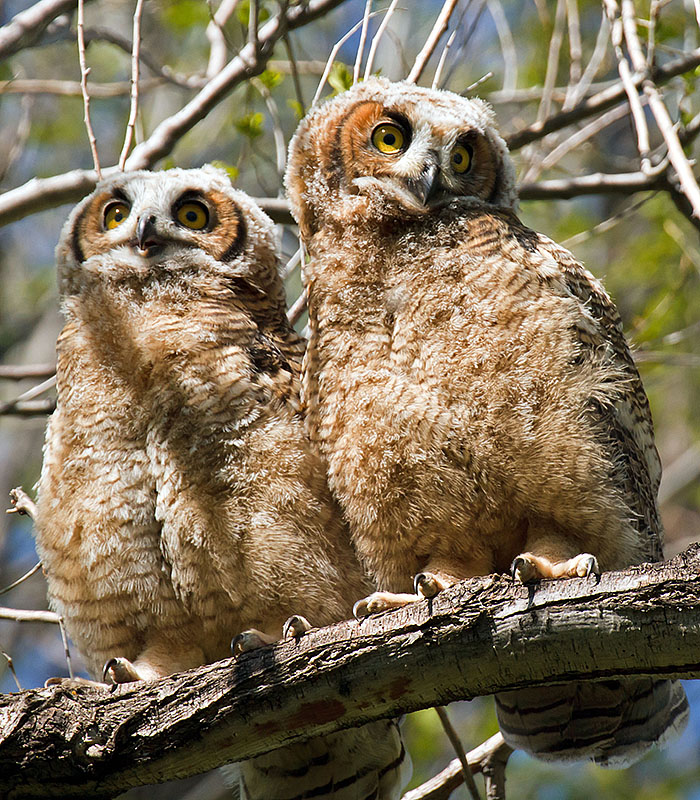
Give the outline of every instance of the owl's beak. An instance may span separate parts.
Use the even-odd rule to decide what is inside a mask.
[[[136,230],[138,249],[144,253],[148,252],[152,253],[156,249],[164,243],[158,235],[155,227],[156,219],[154,214],[145,214],[139,218]]]
[[[407,187],[420,203],[425,206],[434,194],[438,186],[438,178],[440,169],[437,158],[437,154],[431,154],[431,158],[417,178],[411,178],[406,181]]]

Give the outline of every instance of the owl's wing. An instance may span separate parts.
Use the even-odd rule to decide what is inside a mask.
[[[575,299],[580,305],[581,322],[576,329],[582,355],[614,370],[623,379],[617,380],[609,393],[590,398],[588,410],[601,434],[618,486],[628,505],[639,517],[631,522],[643,536],[645,557],[654,560],[662,559],[662,528],[656,501],[661,475],[661,463],[654,441],[654,430],[648,401],[638,372],[623,333],[622,323],[617,309],[600,282],[568,251],[543,235],[524,229],[516,219],[512,224],[521,230],[520,240],[535,258],[556,262],[558,269],[545,271],[551,290]]]

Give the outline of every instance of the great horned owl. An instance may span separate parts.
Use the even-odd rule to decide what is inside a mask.
[[[357,603],[357,613],[369,613],[419,599],[463,578],[511,569],[520,580],[585,574],[661,558],[661,531],[655,498],[661,473],[647,401],[623,335],[618,313],[599,282],[562,247],[522,225],[515,215],[515,171],[488,105],[477,99],[373,78],[321,106],[302,121],[292,141],[286,182],[291,205],[311,259],[306,271],[311,331],[304,379],[310,435],[326,458],[330,486],[348,518],[356,547],[382,590]],[[513,692],[496,697],[503,734],[510,743],[546,758],[590,758],[611,766],[633,761],[652,743],[684,727],[688,704],[679,683],[644,679]]]
[[[347,531],[327,488],[324,468],[304,433],[298,398],[303,342],[287,322],[271,222],[245,193],[233,190],[224,172],[210,168],[123,174],[103,182],[72,211],[56,251],[64,326],[57,343],[58,406],[48,425],[38,501],[37,542],[47,579],[51,606],[62,616],[92,675],[99,679],[105,662],[112,681],[151,679],[227,657],[233,633],[256,628],[256,642],[277,640],[289,615],[302,614],[321,626],[349,616],[353,598],[370,588],[352,550]],[[263,800],[315,790],[318,797],[397,797],[407,762],[395,723],[380,722],[272,753],[241,765],[242,797]]]

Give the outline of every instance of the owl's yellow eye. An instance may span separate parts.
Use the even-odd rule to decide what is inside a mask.
[[[473,152],[472,148],[468,145],[457,144],[453,149],[451,155],[451,164],[454,171],[460,174],[464,174],[471,168]]]
[[[401,128],[396,125],[387,123],[384,123],[377,126],[372,133],[372,143],[381,153],[391,155],[401,152],[404,148],[405,136]]]
[[[130,212],[130,206],[126,203],[120,201],[116,201],[109,204],[106,208],[104,214],[104,228],[107,230],[111,230],[119,226],[128,216]]]
[[[186,201],[177,207],[175,214],[177,222],[187,228],[194,230],[202,230],[209,224],[209,212],[206,206],[202,203],[194,201]]]

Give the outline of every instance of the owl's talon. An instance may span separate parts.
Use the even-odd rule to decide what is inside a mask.
[[[593,554],[585,553],[577,557],[576,574],[581,577],[587,577],[592,574],[596,575],[600,575],[600,569],[596,558]]]
[[[445,587],[441,581],[433,574],[429,572],[420,572],[414,578],[414,590],[415,594],[426,599],[430,599],[434,597]]]
[[[255,629],[250,629],[240,633],[233,638],[230,646],[232,655],[236,655],[258,649],[276,641],[275,637],[269,635]]]
[[[378,591],[356,602],[353,607],[353,614],[357,620],[373,614],[402,607],[410,603],[423,599],[422,595],[387,592]]]
[[[138,681],[142,680],[135,667],[128,659],[120,657],[114,657],[107,660],[102,671],[102,679],[105,684],[114,685]]]
[[[306,618],[300,615],[292,615],[284,624],[282,632],[283,639],[298,639],[310,630],[311,630],[312,626]]]
[[[542,577],[536,565],[526,557],[519,555],[512,562],[510,568],[510,575],[514,581],[524,584],[533,582],[538,580]]]

